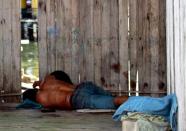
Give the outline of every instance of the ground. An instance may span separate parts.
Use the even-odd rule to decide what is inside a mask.
[[[43,113],[39,110],[24,110],[20,109],[16,111],[15,106],[8,106],[0,105],[0,131],[52,131],[120,131],[121,129],[121,124],[122,123],[113,121],[112,116],[113,113],[84,113],[73,111],[58,111],[51,113]]]

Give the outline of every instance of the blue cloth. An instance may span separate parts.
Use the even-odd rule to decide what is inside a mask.
[[[42,109],[42,105],[32,101],[28,99],[25,99],[23,102],[16,106],[16,109],[24,108],[25,109]]]
[[[113,119],[116,120],[120,120],[121,116],[127,114],[127,112],[140,112],[155,115],[159,115],[165,117],[166,119],[170,124],[173,131],[176,131],[177,127],[177,109],[178,107],[177,102],[176,95],[172,94],[161,98],[156,98],[139,96],[135,96],[129,97],[129,99],[118,108],[113,116]]]
[[[86,108],[93,109],[114,109],[116,108],[114,104],[114,98],[111,94],[111,93],[104,90],[100,87],[99,87],[91,82],[84,82],[77,86],[77,87],[73,94],[71,102],[74,109],[82,109]]]

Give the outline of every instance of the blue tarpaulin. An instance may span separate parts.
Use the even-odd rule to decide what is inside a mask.
[[[176,131],[177,127],[177,109],[178,107],[177,102],[176,95],[172,94],[161,98],[156,98],[144,96],[135,96],[129,97],[129,99],[118,108],[113,116],[113,119],[116,120],[120,120],[122,115],[126,115],[128,111],[129,112],[140,112],[155,115],[159,115],[165,117],[166,119],[170,124],[173,130],[174,131]]]
[[[22,103],[16,106],[16,109],[22,109],[20,108],[27,109],[27,108],[30,109],[42,109],[43,108],[41,104],[34,102],[28,99],[25,99]]]

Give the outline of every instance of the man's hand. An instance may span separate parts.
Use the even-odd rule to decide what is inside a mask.
[[[40,86],[41,82],[42,81],[35,81],[33,84],[33,88],[37,88],[35,87]]]

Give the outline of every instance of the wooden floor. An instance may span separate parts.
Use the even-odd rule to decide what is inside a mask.
[[[17,110],[16,111],[15,106],[10,105],[8,106],[0,105],[0,131],[52,131],[121,131],[121,124],[122,123],[113,121],[112,116],[113,113],[82,113],[74,111],[58,111],[51,113],[43,113],[39,110]]]

